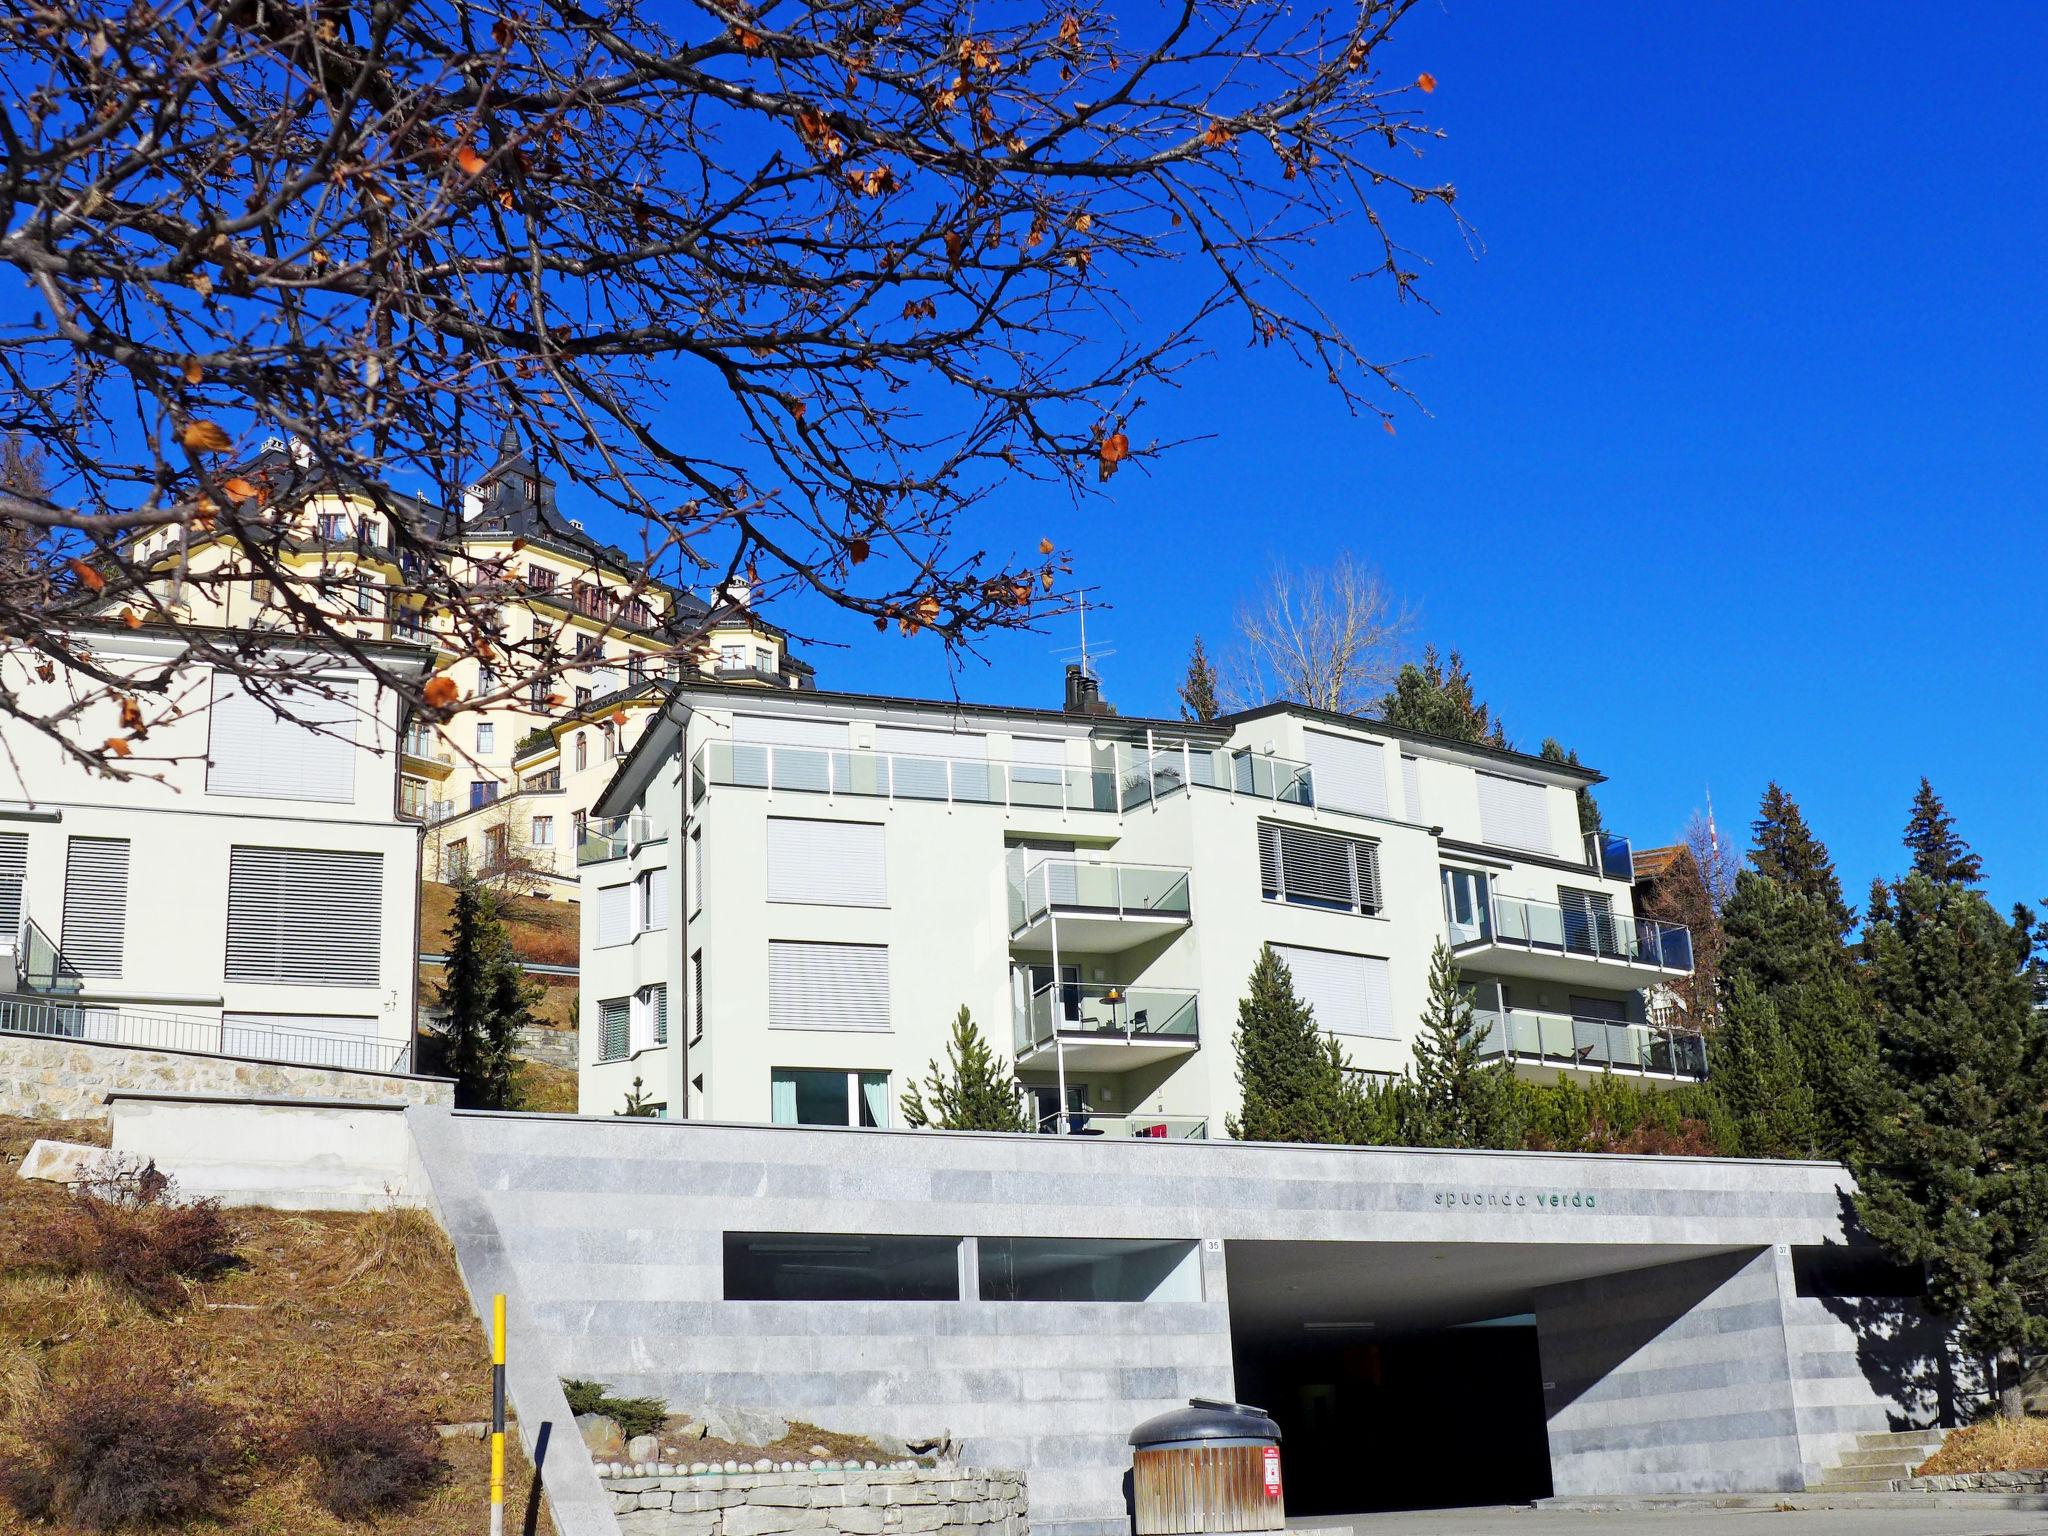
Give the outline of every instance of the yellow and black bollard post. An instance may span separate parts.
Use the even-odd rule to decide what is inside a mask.
[[[492,1421],[490,1447],[490,1536],[504,1536],[505,1414],[505,1370],[506,1348],[505,1295],[497,1292],[493,1301],[492,1336]]]

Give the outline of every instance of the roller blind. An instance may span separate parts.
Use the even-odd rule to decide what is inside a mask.
[[[824,721],[804,718],[748,715],[734,716],[732,723],[732,739],[734,743],[798,746],[837,750],[847,750],[850,740],[848,724],[844,721]]]
[[[788,818],[767,819],[767,900],[777,902],[880,907],[888,905],[884,829],[880,824],[823,821]]]
[[[1284,823],[1262,822],[1259,827],[1262,890],[1266,898],[1334,908],[1369,915],[1377,914],[1383,906],[1377,842]]]
[[[1393,1021],[1389,962],[1383,958],[1274,944],[1275,953],[1290,967],[1296,996],[1313,1008],[1318,1029],[1331,1034],[1386,1039],[1398,1038]]]
[[[600,888],[598,895],[598,918],[596,943],[599,948],[629,943],[632,934],[631,886],[624,884]]]
[[[0,942],[11,944],[17,939],[22,922],[23,892],[25,884],[28,840],[26,833],[0,832]]]
[[[346,679],[326,685],[337,697],[330,697],[310,686],[281,686],[262,699],[250,694],[236,677],[215,673],[209,721],[207,792],[213,794],[345,803],[353,800],[357,745],[356,682]]]
[[[1409,821],[1423,822],[1419,776],[1419,760],[1411,755],[1402,755],[1402,766],[1405,816]]]
[[[1477,781],[1482,841],[1492,845],[1548,854],[1552,848],[1544,785],[1487,773],[1477,773]]]
[[[374,987],[380,982],[383,854],[354,851],[235,846],[230,849],[226,978],[233,981],[315,986]]]
[[[933,799],[960,798],[980,800],[990,797],[986,735],[879,725],[876,732],[876,750],[892,755],[890,767],[892,789],[896,796]]]
[[[771,941],[769,948],[769,1024],[771,1028],[878,1032],[890,1029],[887,946],[783,941]]]
[[[129,840],[72,836],[68,841],[60,946],[66,961],[82,975],[119,978],[123,971],[130,857]]]
[[[1314,801],[1320,807],[1378,815],[1387,815],[1387,777],[1382,744],[1323,732],[1305,732],[1306,753],[1313,772]]]

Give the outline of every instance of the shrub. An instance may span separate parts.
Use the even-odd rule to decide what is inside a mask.
[[[173,1197],[173,1181],[150,1163],[141,1168],[119,1167],[80,1183],[65,1213],[44,1230],[40,1247],[23,1257],[67,1274],[95,1274],[119,1285],[156,1312],[170,1311],[186,1299],[185,1281],[207,1278],[236,1264],[234,1229],[215,1200],[180,1203]]]
[[[89,1531],[108,1531],[125,1524],[181,1526],[222,1512],[245,1489],[247,1456],[240,1427],[229,1415],[188,1391],[168,1363],[109,1353],[72,1384],[52,1391],[22,1425],[23,1453],[0,1458],[0,1494],[30,1519],[60,1521]]]
[[[669,1420],[666,1402],[655,1398],[615,1398],[608,1395],[608,1384],[578,1379],[564,1379],[562,1384],[572,1415],[597,1414],[611,1419],[619,1425],[622,1434],[628,1438],[658,1432]]]
[[[439,1437],[415,1390],[377,1385],[306,1411],[286,1438],[286,1453],[308,1457],[314,1462],[313,1493],[325,1507],[340,1518],[354,1520],[410,1506],[447,1478],[449,1469],[441,1457]]]

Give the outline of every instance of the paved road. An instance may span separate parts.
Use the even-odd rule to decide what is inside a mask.
[[[1290,1519],[1289,1530],[1333,1536],[1347,1526],[1358,1536],[1625,1536],[1865,1536],[2041,1536],[2048,1531],[2048,1512],[1927,1508],[1857,1509],[1732,1510],[1703,1508],[1590,1512],[1534,1510],[1524,1506]]]

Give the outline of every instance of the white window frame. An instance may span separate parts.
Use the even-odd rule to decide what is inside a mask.
[[[886,1129],[891,1126],[893,1073],[885,1068],[847,1068],[796,1066],[771,1067],[771,1123],[781,1125],[829,1124],[797,1121],[778,1121],[773,1119],[773,1085],[777,1074],[811,1073],[822,1074],[838,1073],[844,1077],[846,1086],[847,1117],[844,1127]],[[861,1117],[864,1105],[861,1091],[862,1079],[868,1077],[883,1078],[882,1117],[875,1127],[864,1127]]]
[[[553,820],[552,815],[536,815],[531,818],[530,833],[530,844],[535,847],[554,847]]]
[[[669,925],[669,871],[665,864],[642,870],[634,878],[634,904],[637,933],[664,931]]]

